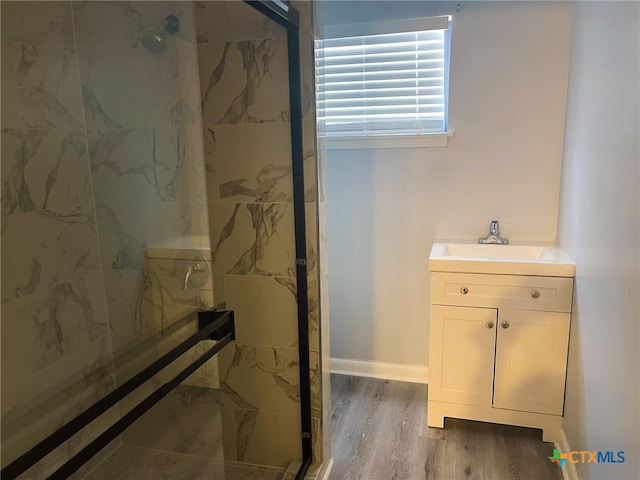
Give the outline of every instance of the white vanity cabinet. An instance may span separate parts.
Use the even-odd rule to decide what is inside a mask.
[[[573,278],[517,275],[468,274],[464,273],[431,272],[431,295],[429,353],[428,426],[443,428],[445,417],[451,417],[532,427],[543,429],[543,441],[556,441],[562,418],[573,284]]]

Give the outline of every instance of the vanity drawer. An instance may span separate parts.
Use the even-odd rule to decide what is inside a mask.
[[[513,308],[518,309],[563,312],[570,312],[572,303],[573,278],[561,277],[547,277],[503,275],[465,274],[454,273],[432,272],[431,277],[431,300],[432,304],[500,308]]]

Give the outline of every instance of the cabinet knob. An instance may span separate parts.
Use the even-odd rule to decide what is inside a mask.
[[[494,322],[492,321],[488,321],[486,322],[486,326],[488,329],[492,329],[494,326]]]
[[[461,294],[466,295],[468,292],[468,288],[466,287],[461,287],[460,292]]]
[[[501,324],[503,329],[508,329],[510,325],[508,321],[503,321]]]
[[[539,298],[540,294],[541,293],[537,290],[533,290],[531,293],[531,296],[534,298]]]

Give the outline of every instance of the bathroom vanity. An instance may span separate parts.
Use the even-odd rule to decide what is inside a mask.
[[[429,349],[428,426],[444,428],[444,417],[457,418],[538,428],[543,430],[543,441],[557,441],[562,419],[575,264],[563,250],[554,246],[507,245],[483,245],[448,242],[434,244],[429,261],[431,276],[431,295]]]

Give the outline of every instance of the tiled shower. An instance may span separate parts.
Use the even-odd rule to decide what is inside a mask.
[[[2,468],[198,330],[193,312],[214,309],[235,311],[236,338],[75,473],[73,479],[154,478],[278,479],[301,458],[301,408],[287,43],[286,30],[244,2],[1,2],[2,27],[2,399]],[[323,227],[322,150],[316,147],[313,59],[313,7],[307,2],[292,2],[300,14],[300,30],[308,288],[312,434],[314,461],[319,465],[328,449],[328,380],[326,331],[321,331],[325,285]],[[208,348],[211,341],[203,341],[18,478],[43,479],[144,398]],[[141,32],[157,30],[171,14],[179,19],[179,32],[166,36],[162,52],[149,51],[141,42]]]

